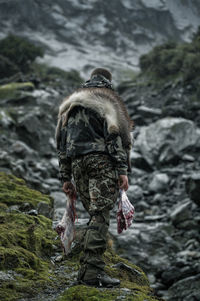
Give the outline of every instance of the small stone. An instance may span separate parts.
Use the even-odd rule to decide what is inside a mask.
[[[48,204],[44,202],[40,202],[37,207],[38,214],[44,215],[46,217],[51,219],[53,216],[53,210]]]
[[[37,216],[38,215],[38,211],[34,209],[31,210],[26,213],[29,215]]]
[[[154,192],[158,192],[167,190],[168,188],[169,178],[167,174],[163,173],[161,173],[154,175],[154,176],[152,180],[149,185],[149,190]]]
[[[155,116],[161,116],[162,112],[160,109],[155,108],[151,108],[144,106],[139,106],[137,109],[138,112],[145,118],[151,118]]]
[[[54,262],[61,262],[63,260],[63,256],[61,255],[57,256],[55,259],[54,257]]]
[[[13,275],[9,274],[9,272],[6,272],[0,271],[0,281],[3,281],[1,282],[5,281],[9,281],[14,280],[14,279]]]
[[[184,156],[183,154],[182,160],[190,162],[194,162],[195,160],[195,158],[193,156],[186,154]]]

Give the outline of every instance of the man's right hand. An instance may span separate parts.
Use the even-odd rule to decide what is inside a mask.
[[[63,191],[68,195],[70,199],[75,199],[76,197],[76,190],[74,186],[70,181],[66,181],[65,183],[64,181],[63,187]]]
[[[118,182],[120,190],[121,189],[125,189],[123,190],[127,191],[129,186],[128,181],[128,177],[125,175],[119,175],[119,177]]]

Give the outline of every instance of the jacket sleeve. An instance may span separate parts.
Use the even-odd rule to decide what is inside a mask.
[[[108,152],[111,157],[112,157],[113,161],[114,162],[119,175],[127,175],[128,165],[127,161],[128,163],[127,153],[123,147],[122,144],[122,140],[119,134],[115,133],[111,133],[113,134],[107,134],[106,137],[106,143]]]
[[[57,140],[57,151],[59,164],[60,178],[61,182],[63,183],[67,181],[71,181],[71,174],[72,176],[71,167],[71,158],[67,157],[66,154],[66,128],[61,128],[63,129],[60,129],[59,137],[60,137],[58,142]]]

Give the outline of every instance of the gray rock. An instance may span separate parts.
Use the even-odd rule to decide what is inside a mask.
[[[174,283],[174,281],[177,281],[177,279],[180,279],[182,275],[182,271],[175,266],[170,266],[162,273],[161,277],[162,279],[162,283],[166,284],[168,286]]]
[[[191,210],[190,212],[191,206],[191,201],[186,199],[184,202],[180,202],[173,207],[172,209],[172,213],[170,215],[171,220],[174,225],[177,225],[182,222],[189,219],[191,215]]]
[[[160,193],[156,193],[153,198],[153,201],[152,199],[153,204],[157,204],[164,203],[166,199],[165,195],[164,195]]]
[[[150,169],[151,171],[151,168],[147,162],[146,160],[145,162],[145,160],[141,154],[135,151],[132,151],[131,154],[131,163],[133,167],[135,167],[149,171]]]
[[[10,206],[7,210],[7,212],[20,212],[20,206],[18,205],[14,205]]]
[[[10,281],[14,280],[16,276],[21,276],[21,275],[11,270],[7,270],[9,271],[0,271],[0,282],[9,281]]]
[[[0,113],[0,124],[3,128],[7,128],[15,123],[14,121],[9,114],[10,113],[6,110],[1,108]]]
[[[141,201],[137,203],[137,210],[142,211],[147,210],[145,209],[149,209],[150,205],[148,204],[146,203],[148,202],[142,201]]]
[[[142,188],[138,185],[130,185],[128,190],[127,193],[128,197],[131,197],[129,198],[134,200],[135,199],[139,200],[143,198],[143,192]]]
[[[199,300],[200,294],[200,274],[193,276],[180,280],[171,286],[168,291],[169,295],[169,300],[178,301],[192,301]]]
[[[58,159],[56,158],[52,158],[50,161],[50,163],[54,169],[55,168],[57,171],[59,166],[58,163]]]
[[[52,198],[53,196],[54,202],[54,207],[55,209],[60,208],[65,208],[66,204],[66,199],[67,199],[65,194],[64,192],[56,191],[54,192],[53,192],[49,195],[51,195]]]
[[[65,207],[61,208],[58,208],[54,210],[54,217],[53,218],[55,222],[57,222],[61,220],[65,211]]]
[[[176,225],[176,226],[178,229],[189,230],[194,230],[198,228],[198,223],[196,221],[192,220],[187,220],[182,222],[181,222]]]
[[[142,273],[132,267],[131,267],[126,264],[122,262],[120,262],[112,266],[114,268],[120,269],[124,270],[123,269],[131,273],[135,276],[141,276],[142,274]]]
[[[46,179],[45,182],[44,180],[45,184],[59,186],[60,185],[60,181],[58,179],[54,178],[48,178],[50,179]]]
[[[155,174],[152,180],[149,185],[149,190],[154,192],[158,192],[165,191],[168,189],[169,179],[168,175],[164,173],[157,173],[159,174]]]
[[[52,219],[53,215],[53,208],[48,205],[48,204],[44,202],[40,202],[37,207],[38,214],[44,215],[46,217]]]
[[[188,154],[184,154],[182,158],[182,160],[190,162],[194,162],[195,160],[196,159],[192,156]]]
[[[186,186],[186,191],[191,199],[192,200],[199,206],[200,206],[200,173],[196,173],[196,174],[190,176],[186,181],[185,188]]]
[[[194,124],[191,120],[187,120],[183,118],[163,118],[148,126],[141,128],[138,136],[135,142],[136,145],[147,162],[151,166],[158,163],[158,159],[162,163],[167,162],[176,158],[182,151],[188,147],[194,146],[199,138],[199,134]]]
[[[34,209],[31,210],[27,212],[28,215],[37,216],[38,215],[38,211]]]
[[[38,131],[39,128],[41,128],[40,122],[38,118],[35,114],[31,113],[29,114],[25,114],[25,116],[21,116],[18,121],[18,126],[22,128],[26,129],[26,131],[30,134],[34,135],[34,137],[40,138],[40,133]]]
[[[154,108],[150,108],[143,105],[144,106],[139,106],[137,109],[138,112],[145,118],[151,118],[157,116],[161,116],[162,112],[160,109]]]
[[[20,155],[20,157],[24,157],[29,155],[33,155],[34,153],[34,151],[25,143],[21,141],[16,141],[11,145],[11,149],[13,153]]]

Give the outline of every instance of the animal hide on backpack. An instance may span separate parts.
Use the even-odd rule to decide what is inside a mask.
[[[122,100],[116,92],[110,89],[106,88],[101,88],[94,87],[90,88],[82,88],[76,91],[64,100],[63,101],[59,108],[58,121],[56,131],[56,141],[58,146],[60,139],[61,128],[67,124],[69,113],[73,108],[77,106],[81,106],[85,108],[89,108],[93,110],[99,114],[102,118],[106,120],[108,133],[110,134],[114,133],[114,134],[118,133],[122,140],[122,144],[127,153],[127,157],[130,159],[130,151],[132,147],[133,141],[132,137],[131,132],[133,128],[133,122],[130,118],[126,108]]]

